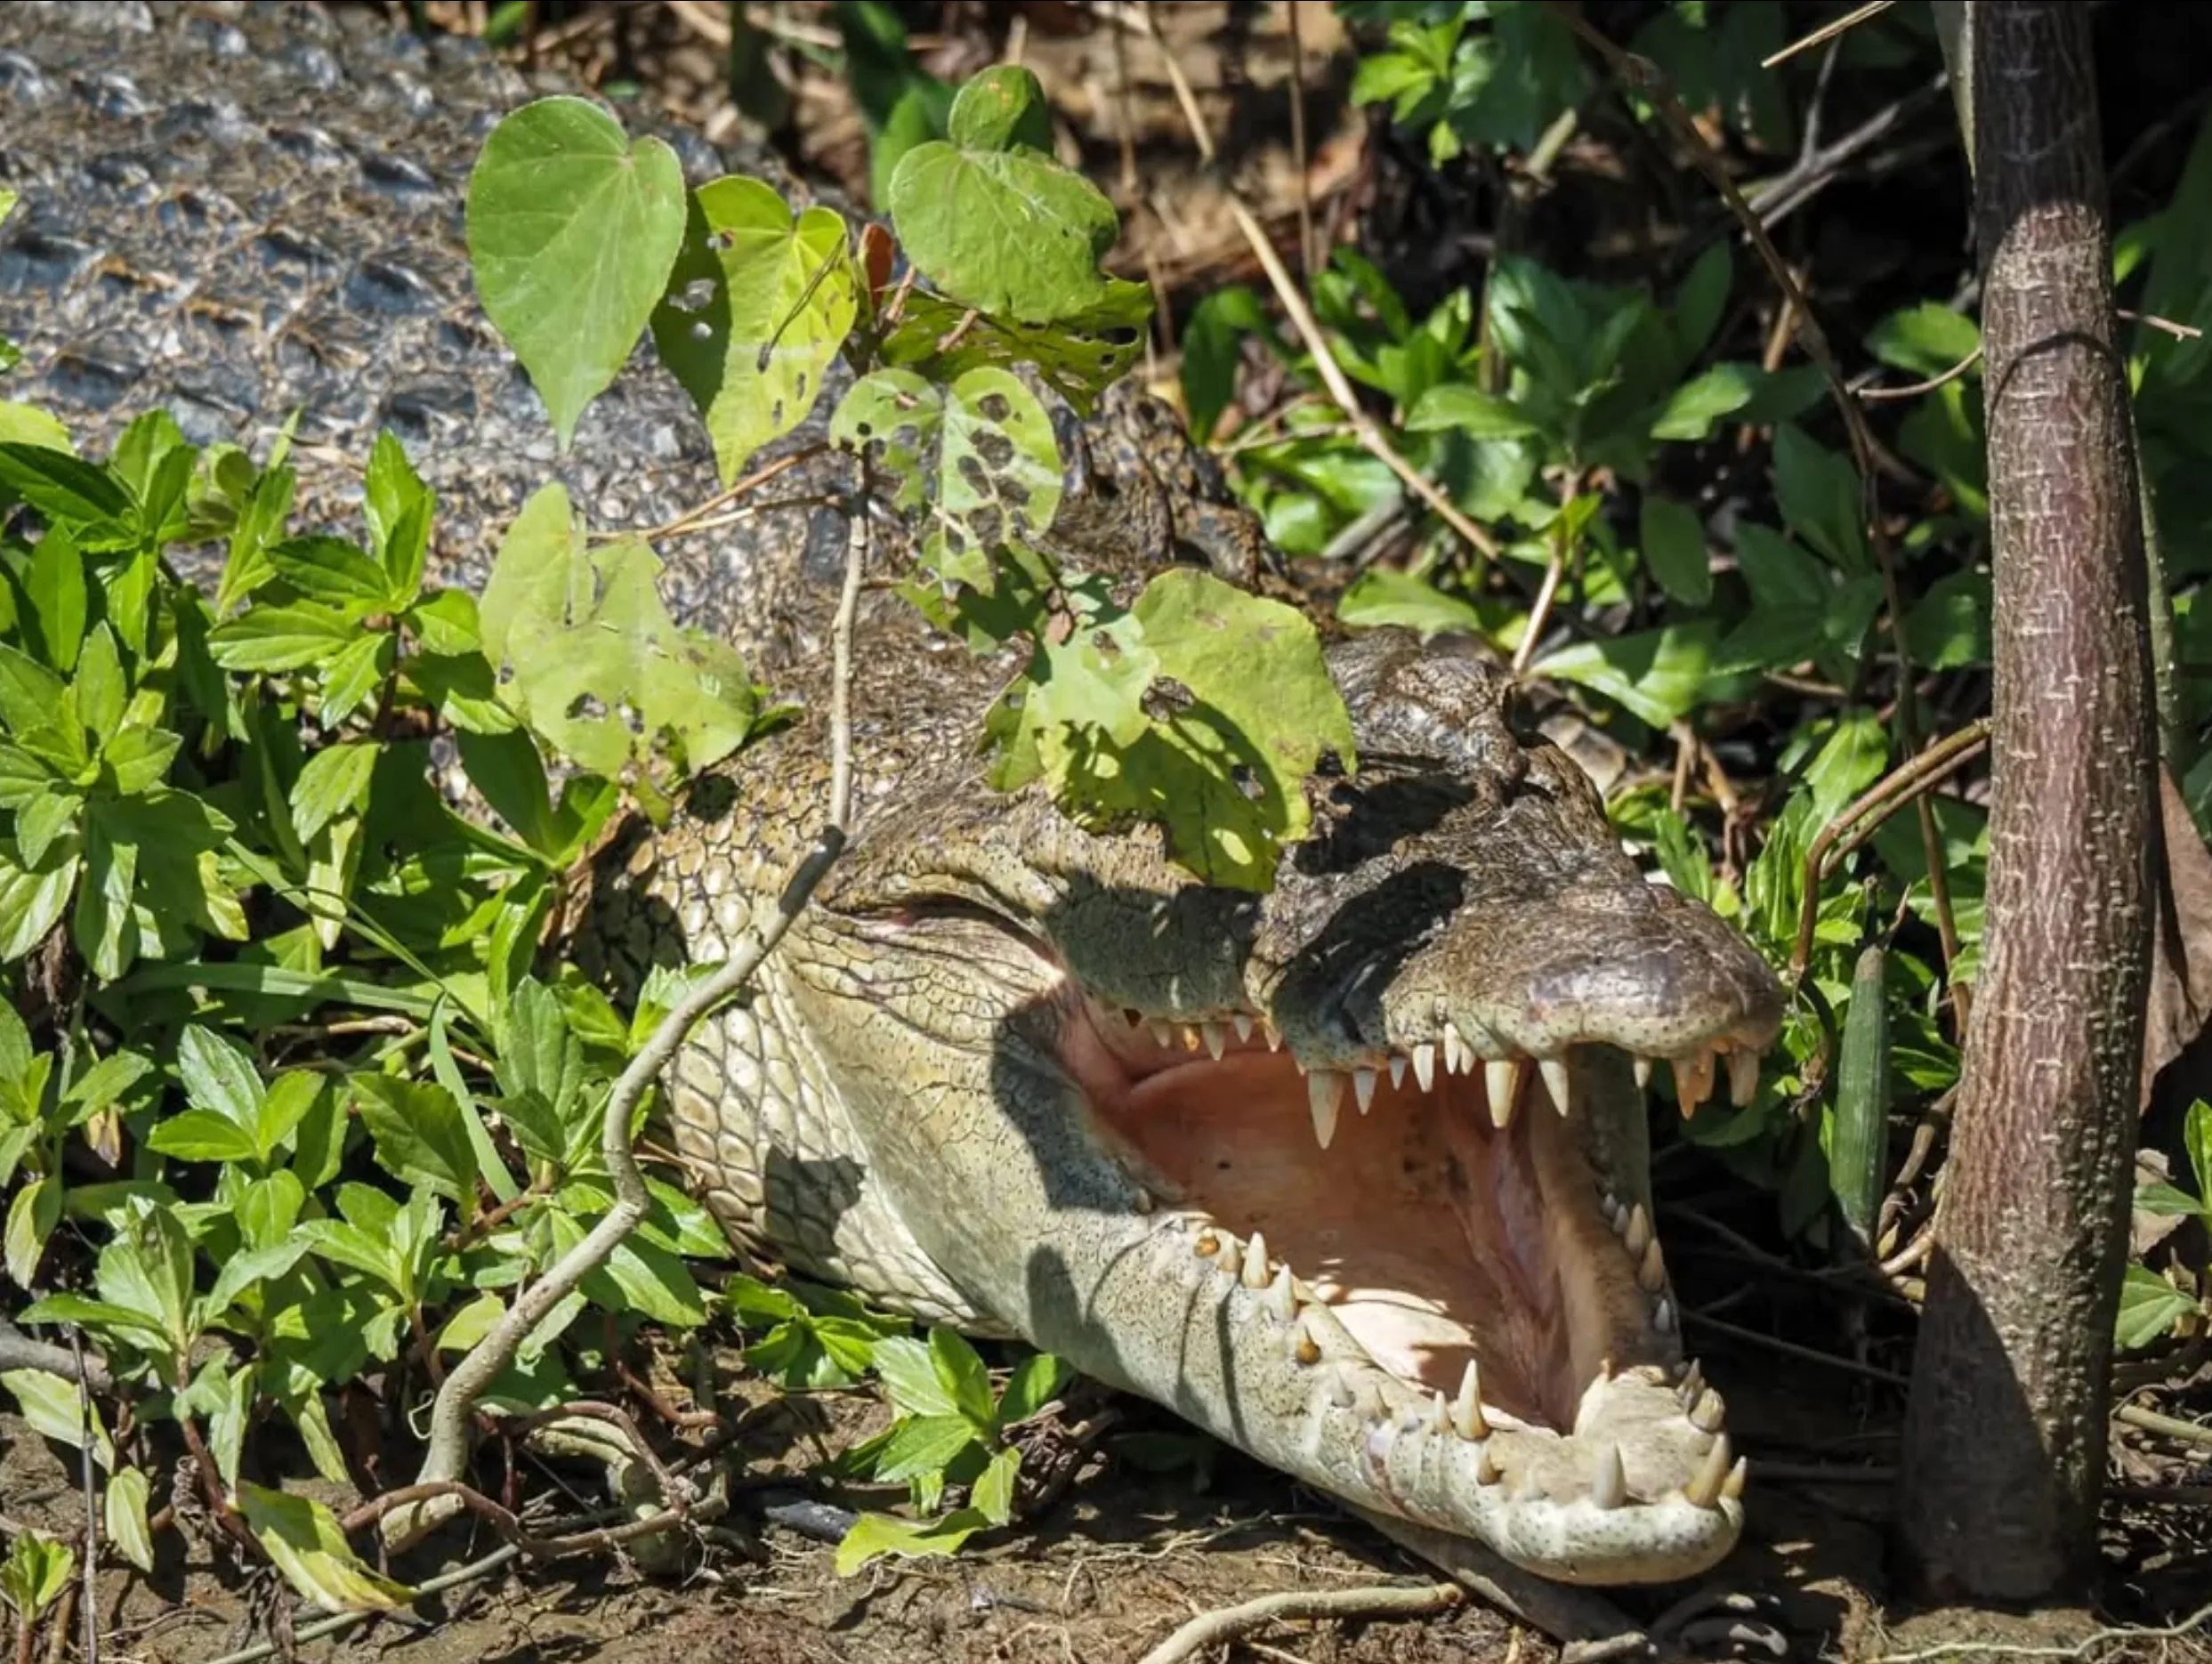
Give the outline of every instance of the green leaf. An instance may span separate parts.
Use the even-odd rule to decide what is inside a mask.
[[[0,839],[0,964],[18,960],[40,943],[63,916],[81,867],[74,838],[63,837],[48,845],[40,861],[25,866],[16,847]]]
[[[1039,1413],[1054,1399],[1073,1373],[1066,1362],[1053,1353],[1036,1351],[1014,1365],[997,1408],[997,1424],[1003,1428],[1027,1420]]]
[[[2135,1350],[2151,1345],[2169,1333],[2177,1322],[2198,1311],[2198,1303],[2157,1273],[2136,1263],[2126,1267],[2115,1323],[2114,1340],[2122,1350]]]
[[[1018,1447],[1005,1447],[996,1451],[971,1488],[971,1505],[995,1526],[1003,1526],[1010,1523],[1022,1453]]]
[[[1647,494],[1642,503],[1640,537],[1643,555],[1655,580],[1670,597],[1691,608],[1704,608],[1713,594],[1713,577],[1702,522],[1690,508],[1671,499]]]
[[[0,1384],[15,1396],[26,1421],[39,1434],[80,1450],[85,1448],[88,1422],[94,1457],[104,1466],[112,1466],[115,1456],[112,1441],[101,1418],[96,1402],[89,1402],[75,1379],[41,1369],[23,1369],[0,1373]]]
[[[1663,728],[1682,717],[1707,697],[1708,680],[1715,660],[1714,626],[1702,622],[1570,645],[1539,660],[1530,667],[1532,674],[1575,683],[1604,695],[1651,725]]]
[[[182,743],[181,736],[166,731],[134,725],[114,731],[101,751],[101,762],[111,773],[116,792],[125,796],[140,796],[165,780]]]
[[[11,440],[0,442],[0,487],[10,489],[50,521],[75,526],[93,526],[120,519],[131,511],[129,497],[104,469],[81,460],[64,449]]]
[[[391,586],[383,568],[360,548],[343,539],[327,536],[307,536],[270,545],[262,553],[269,564],[308,599],[343,607],[355,602],[372,609],[388,604]]]
[[[1654,419],[1651,432],[1655,440],[1699,441],[1708,437],[1716,422],[1722,416],[1741,410],[1749,403],[1759,384],[1760,372],[1756,366],[1726,362],[1716,364],[1673,391]]]
[[[30,1288],[47,1241],[61,1216],[62,1183],[59,1174],[47,1174],[19,1190],[11,1200],[4,1231],[0,1232],[0,1251],[8,1276],[21,1288]]]
[[[13,1539],[5,1562],[0,1562],[0,1592],[18,1612],[23,1645],[18,1648],[18,1657],[24,1656],[37,1618],[56,1600],[69,1585],[76,1565],[76,1553],[66,1544],[35,1530],[24,1530]]]
[[[358,1112],[372,1132],[380,1164],[409,1184],[420,1184],[460,1204],[465,1216],[473,1213],[478,1166],[459,1106],[442,1087],[413,1083],[363,1070],[349,1076]]]
[[[1353,629],[1396,626],[1416,630],[1425,641],[1436,635],[1460,633],[1482,636],[1486,623],[1476,608],[1462,597],[1440,591],[1426,580],[1396,569],[1370,566],[1348,586],[1338,603],[1338,619]]]
[[[241,1482],[235,1488],[234,1499],[248,1530],[296,1593],[330,1612],[398,1611],[414,1600],[412,1590],[368,1567],[348,1547],[337,1519],[327,1507],[311,1499]]]
[[[87,594],[83,557],[66,524],[52,527],[34,548],[25,582],[47,663],[66,674],[74,666],[87,617]]]
[[[545,403],[564,452],[584,410],[626,364],[666,287],[684,235],[686,206],[681,163],[666,142],[649,136],[631,143],[612,117],[584,98],[565,95],[539,100],[504,117],[487,140],[471,174],[465,218],[472,275],[486,312],[519,358]]]
[[[1777,500],[1791,529],[1812,547],[1847,572],[1856,575],[1869,569],[1861,517],[1861,497],[1859,475],[1848,458],[1817,444],[1793,424],[1779,427],[1774,437],[1774,481]]]
[[[1213,435],[1221,416],[1231,401],[1243,339],[1256,335],[1273,341],[1272,326],[1256,292],[1244,284],[1208,291],[1194,306],[1182,333],[1180,374],[1191,433],[1203,442]]]
[[[1468,384],[1449,383],[1430,388],[1418,399],[1408,415],[1404,425],[1411,432],[1458,431],[1475,440],[1506,440],[1531,436],[1542,430],[1507,400],[1489,394]]]
[[[2133,1208],[2135,1212],[2154,1216],[2193,1217],[2208,1213],[2206,1203],[2171,1184],[2152,1182],[2140,1186],[2134,1195]]]
[[[1951,371],[1978,351],[1982,333],[1973,319],[1932,300],[1907,307],[1881,319],[1867,335],[1866,347],[1876,358],[1918,380],[1930,380]]]
[[[760,180],[731,175],[702,186],[695,194],[667,295],[651,311],[651,326],[660,355],[702,413],[714,443],[719,476],[727,486],[758,448],[802,424],[814,407],[825,375],[858,316],[859,292],[844,219],[831,208],[812,206],[795,220],[782,197]]]
[[[962,306],[1030,323],[1048,323],[1089,312],[1107,298],[1107,279],[1098,263],[1119,236],[1118,217],[1110,200],[1087,180],[1037,150],[977,150],[933,140],[913,148],[901,158],[890,182],[889,206],[898,239],[914,265],[937,289]]]
[[[1720,321],[1733,279],[1732,252],[1725,240],[1718,240],[1707,246],[1676,291],[1670,320],[1679,363],[1686,366],[1703,351]]]
[[[133,1466],[119,1469],[109,1477],[103,1499],[103,1523],[107,1538],[140,1571],[150,1573],[155,1561],[149,1519],[149,1481],[142,1469]]]
[[[97,976],[109,982],[121,976],[138,955],[140,942],[139,920],[133,903],[139,855],[137,845],[115,836],[108,805],[98,805],[86,820],[85,844],[85,881],[77,893],[71,937]]]
[[[959,1412],[980,1432],[989,1433],[997,1426],[996,1411],[986,1365],[969,1342],[949,1326],[939,1324],[931,1329],[927,1344],[935,1374]]]
[[[1049,154],[1053,142],[1050,110],[1040,82],[1033,72],[1020,65],[997,65],[979,72],[961,87],[949,113],[948,136],[952,143],[968,149],[1005,152],[1024,146]]]
[[[249,1164],[259,1159],[262,1153],[250,1132],[212,1111],[190,1110],[164,1119],[149,1130],[145,1141],[151,1150],[185,1160]]]
[[[1992,587],[1989,572],[1968,570],[1950,573],[1937,579],[1911,608],[1906,618],[1906,643],[1917,669],[1955,669],[1990,664],[1992,654]]]
[[[1356,761],[1351,724],[1310,621],[1285,604],[1250,594],[1205,572],[1185,567],[1155,576],[1129,614],[1074,628],[1064,643],[1040,642],[1028,681],[992,708],[986,731],[1000,751],[989,779],[1001,790],[1044,777],[1064,808],[1090,823],[1114,823],[1132,816],[1164,826],[1171,855],[1207,883],[1264,889],[1283,845],[1304,836],[1311,819],[1304,784],[1325,752],[1334,752],[1348,768]]]
[[[883,362],[893,368],[919,368],[935,383],[950,383],[975,368],[1029,364],[1081,415],[1090,415],[1103,391],[1129,373],[1142,356],[1152,315],[1153,295],[1148,284],[1110,279],[1100,303],[1078,314],[1042,325],[981,315],[938,295],[917,290],[909,294],[899,323],[883,346]]]
[[[323,699],[317,715],[325,729],[335,728],[359,707],[389,674],[397,656],[397,642],[390,630],[378,630],[358,634],[342,648],[323,666]]]
[[[16,401],[0,400],[0,442],[17,443],[52,449],[74,455],[74,448],[67,428],[60,420],[43,409]]]
[[[959,1407],[951,1393],[938,1375],[930,1348],[924,1341],[907,1336],[888,1336],[876,1342],[873,1361],[895,1409],[906,1415],[925,1418],[958,1418]]]
[[[174,1357],[182,1359],[197,1336],[190,1317],[194,1281],[192,1248],[177,1213],[142,1196],[130,1197],[114,1235],[99,1254],[95,1280],[101,1300],[139,1314],[157,1325]]]
[[[936,1478],[977,1442],[977,1431],[973,1423],[961,1415],[914,1417],[900,1420],[877,1454],[872,1475],[882,1483],[898,1483],[918,1478]]]
[[[251,1135],[258,1122],[264,1090],[251,1056],[233,1041],[198,1024],[185,1027],[178,1046],[177,1069],[189,1101],[198,1109],[214,1112]]]
[[[2212,1207],[2212,1104],[2200,1098],[2193,1102],[2184,1121],[2184,1144],[2196,1180],[2200,1196]]]
[[[319,604],[305,602],[293,604],[257,606],[212,631],[207,638],[210,653],[224,669],[244,672],[276,672],[319,666],[330,661],[343,649],[364,638],[357,624],[340,612]]]
[[[968,1539],[991,1523],[979,1509],[968,1508],[955,1511],[932,1522],[909,1522],[877,1513],[860,1513],[837,1546],[835,1566],[839,1577],[849,1577],[878,1556],[925,1557],[955,1555]]]
[[[422,584],[435,499],[416,473],[397,437],[387,429],[379,431],[365,473],[364,508],[372,542],[380,553],[388,595],[393,607],[405,609],[415,602]]]
[[[570,521],[567,492],[556,483],[537,492],[504,539],[480,608],[486,655],[496,666],[513,666],[506,702],[562,754],[596,774],[617,777],[640,747],[672,731],[690,769],[703,769],[730,754],[749,736],[757,708],[755,689],[733,649],[702,632],[679,629],[666,613],[655,586],[660,564],[642,538],[625,537],[588,549]]]
[[[367,804],[369,783],[383,747],[373,741],[349,741],[325,747],[308,759],[288,796],[294,832],[303,844],[309,843],[335,815],[361,810]]]
[[[52,722],[60,707],[65,685],[58,676],[12,644],[0,641],[0,721],[19,736],[37,730]]]

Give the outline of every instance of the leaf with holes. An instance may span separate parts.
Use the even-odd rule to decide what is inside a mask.
[[[721,479],[728,485],[755,450],[798,426],[812,410],[825,374],[856,319],[859,291],[844,220],[828,207],[810,207],[795,220],[780,195],[760,180],[734,175],[714,181],[697,190],[666,295],[651,312],[653,335],[661,356],[698,406],[713,437]]]
[[[1050,417],[1030,391],[1009,370],[989,368],[969,370],[941,392],[910,370],[883,370],[862,379],[842,401],[830,426],[833,442],[866,455],[896,481],[895,501],[904,509],[926,508],[929,521],[924,558],[943,575],[989,588],[989,553],[1011,541],[1024,541],[1051,525],[1062,496],[1061,459]]]
[[[506,116],[488,137],[469,180],[466,220],[472,272],[485,311],[531,376],[565,450],[584,409],[609,385],[629,358],[664,289],[684,236],[686,210],[682,166],[673,149],[657,137],[630,141],[614,118],[583,97],[560,96],[540,100]]]
[[[952,380],[976,368],[1028,363],[1082,416],[1091,414],[1103,391],[1127,374],[1142,356],[1154,307],[1150,285],[1110,278],[1101,299],[1084,311],[1042,325],[981,314],[937,296],[917,291],[908,295],[899,324],[883,343],[883,358],[891,367],[922,367],[934,380]]]

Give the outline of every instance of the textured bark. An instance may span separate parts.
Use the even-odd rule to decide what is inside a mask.
[[[1913,1377],[1898,1502],[1903,1539],[1930,1592],[1971,1599],[2030,1599],[2083,1584],[2094,1572],[2112,1330],[2124,1255],[2151,948],[2151,874],[2160,836],[2141,516],[2110,279],[2109,231],[2087,7],[2036,0],[1969,5],[1995,586],[1995,731],[1986,937]]]

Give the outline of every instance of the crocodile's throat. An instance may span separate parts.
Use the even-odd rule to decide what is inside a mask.
[[[1374,1362],[1412,1387],[1457,1397],[1473,1369],[1482,1402],[1532,1426],[1570,1431],[1584,1391],[1603,1369],[1659,1360],[1652,1342],[1675,1328],[1659,1248],[1641,1206],[1610,1198],[1539,1072],[1525,1064],[1489,1066],[1470,1054],[1409,1058],[1345,1077],[1303,1070],[1254,1019],[1170,1028],[1074,998],[1062,1054],[1098,1119],[1120,1139],[1151,1188],[1217,1227],[1194,1239],[1193,1253],[1238,1264],[1259,1256],[1249,1278],[1263,1288],[1284,1275],[1287,1295],[1324,1302]]]

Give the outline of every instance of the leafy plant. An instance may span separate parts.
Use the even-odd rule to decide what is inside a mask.
[[[2115,1337],[2122,1348],[2142,1348],[2170,1335],[2182,1336],[2199,1332],[2212,1313],[2212,1286],[2177,1262],[2160,1273],[2138,1262],[2126,1268]],[[2212,1232],[2212,1105],[2200,1099],[2192,1104],[2184,1121],[2184,1146],[2196,1184],[2194,1195],[2171,1183],[2155,1183],[2141,1186],[2134,1203],[2138,1214],[2193,1221],[2206,1232]]]

